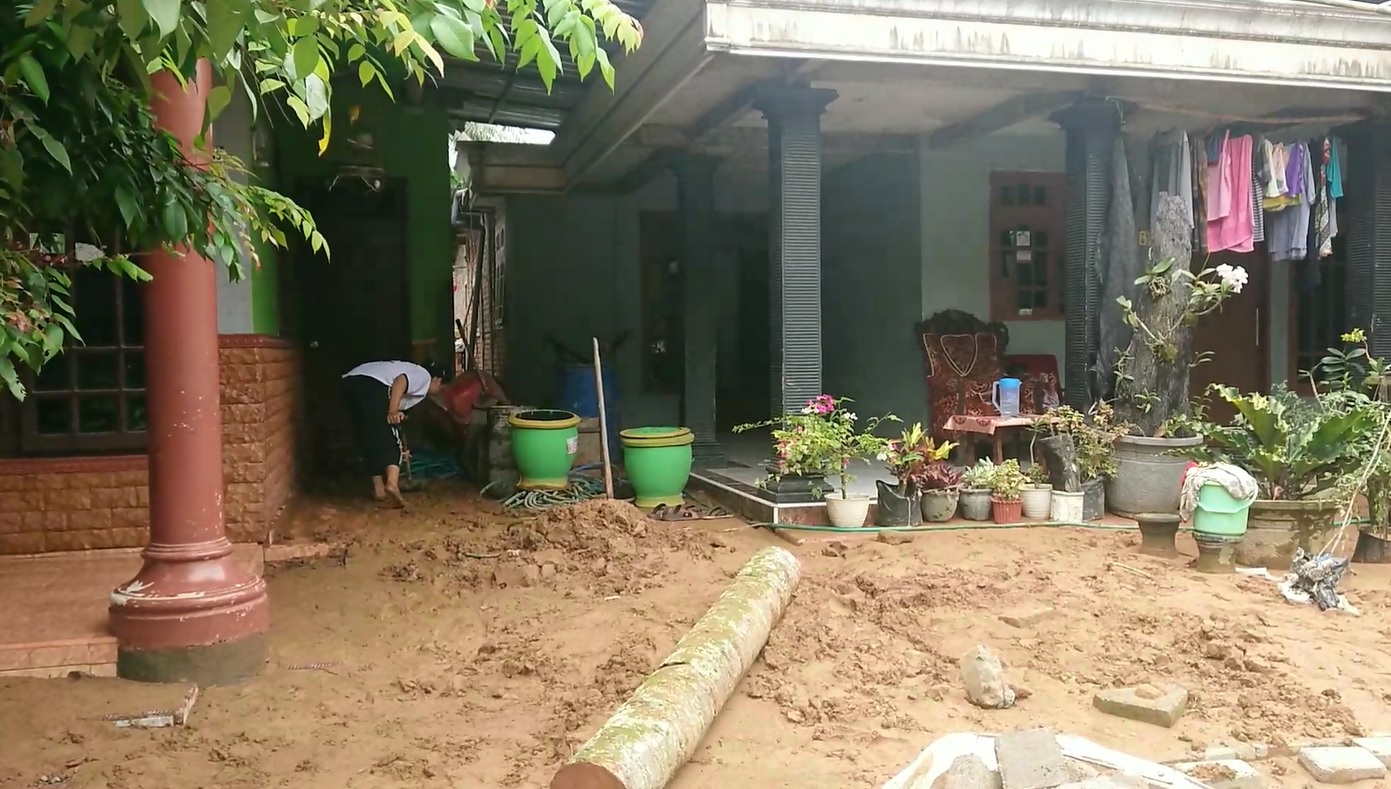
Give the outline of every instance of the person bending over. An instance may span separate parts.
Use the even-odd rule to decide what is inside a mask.
[[[372,479],[374,497],[379,501],[387,501],[395,507],[404,507],[405,503],[399,488],[400,467],[403,461],[403,447],[398,428],[403,418],[403,413],[439,391],[443,380],[443,370],[433,365],[424,366],[404,361],[379,361],[363,363],[342,376],[345,397],[351,411],[362,460]]]

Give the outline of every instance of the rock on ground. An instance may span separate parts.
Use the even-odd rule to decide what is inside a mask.
[[[998,657],[984,645],[978,645],[962,655],[959,661],[961,680],[965,688],[968,700],[980,707],[992,709],[1001,709],[1013,706],[1015,699],[1015,693],[1005,680],[1003,667]]]
[[[1219,759],[1177,764],[1176,769],[1214,789],[1264,789],[1266,781],[1262,774],[1245,761],[1234,759]]]
[[[966,754],[956,758],[948,769],[933,782],[932,789],[1002,789],[999,773],[987,767],[981,758],[974,754]]]
[[[1000,734],[995,741],[995,750],[1003,789],[1051,789],[1069,781],[1072,777],[1067,761],[1053,731],[1045,728]]]

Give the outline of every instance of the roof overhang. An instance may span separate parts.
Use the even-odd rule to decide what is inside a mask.
[[[712,0],[707,3],[705,44],[709,50],[741,55],[1037,70],[1116,76],[1140,76],[1317,87],[1340,87],[1391,92],[1391,16],[1290,0],[1091,0],[1083,4],[1072,0]]]

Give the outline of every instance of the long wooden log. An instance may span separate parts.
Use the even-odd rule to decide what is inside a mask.
[[[771,631],[786,608],[800,579],[800,563],[788,550],[770,546],[753,555],[720,598],[679,642],[674,650],[550,782],[550,789],[663,789],[695,751],[716,716],[765,645]]]

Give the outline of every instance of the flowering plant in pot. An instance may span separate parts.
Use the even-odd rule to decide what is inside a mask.
[[[1218,309],[1230,296],[1240,293],[1249,279],[1244,267],[1223,264],[1193,269],[1191,210],[1178,197],[1163,195],[1160,199],[1151,236],[1152,265],[1133,283],[1132,293],[1115,298],[1128,338],[1114,369],[1114,404],[1118,421],[1130,428],[1116,440],[1116,471],[1105,484],[1105,495],[1112,510],[1127,517],[1141,512],[1176,513],[1179,508],[1179,489],[1186,461],[1174,452],[1201,445],[1202,437],[1174,430],[1187,424],[1183,417],[1191,416],[1190,371],[1201,360],[1193,349],[1194,331],[1201,317]]]
[[[811,399],[799,412],[771,420],[736,426],[735,433],[772,425],[775,459],[774,470],[762,484],[793,474],[810,477],[833,478],[837,483],[831,491],[823,493],[832,525],[843,527],[864,526],[872,500],[868,495],[850,493],[849,484],[855,479],[850,467],[853,461],[874,457],[885,450],[889,441],[873,433],[883,422],[898,422],[898,418],[891,414],[860,421],[858,415],[847,408],[851,400],[823,394]]]
[[[1021,511],[1023,517],[1031,519],[1043,519],[1048,517],[1053,493],[1048,474],[1048,469],[1044,464],[1035,462],[1024,473],[1026,480],[1020,491]]]
[[[882,481],[876,481],[878,492],[877,524],[884,526],[912,526],[921,523],[921,498],[925,490],[924,476],[928,467],[945,459],[956,445],[949,442],[938,444],[924,432],[921,423],[915,423],[903,431],[900,438],[889,441],[885,449],[877,455],[894,477],[896,483],[892,487]]]
[[[964,474],[947,460],[938,460],[923,465],[913,476],[922,493],[921,506],[923,519],[929,522],[946,522],[956,515]]]
[[[991,517],[991,489],[996,467],[990,458],[981,458],[975,465],[963,471],[959,499],[962,516],[968,520],[985,521]]]
[[[1028,479],[1021,469],[1017,460],[1011,459],[995,465],[990,482],[991,500],[993,518],[996,523],[1018,523],[1022,516],[1022,505],[1021,496]]]

